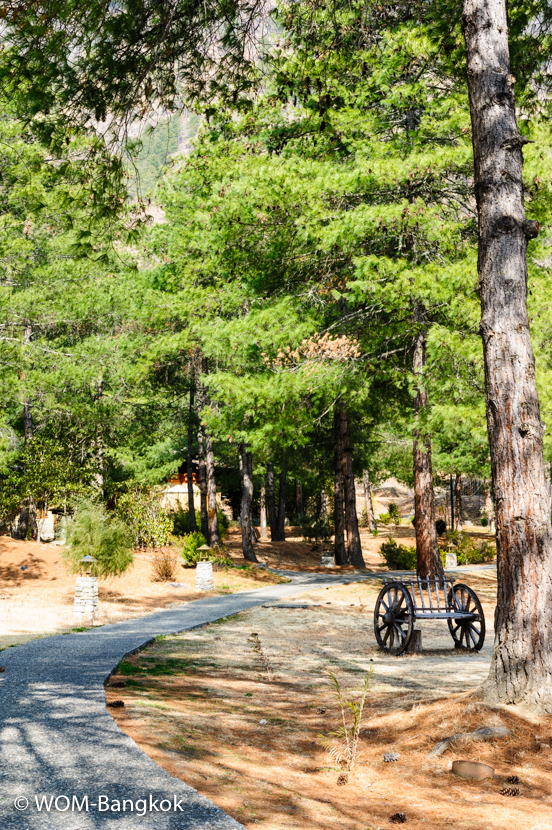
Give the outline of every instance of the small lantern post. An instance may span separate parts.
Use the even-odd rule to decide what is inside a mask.
[[[77,576],[75,590],[73,618],[74,622],[80,624],[93,624],[99,618],[98,579],[93,575],[94,565],[97,561],[94,557],[87,555],[78,561],[85,574]]]
[[[456,568],[458,563],[457,562],[457,555],[454,549],[455,547],[451,540],[447,546],[448,550],[446,554],[445,563],[445,568]]]
[[[201,559],[197,562],[196,569],[196,586],[198,590],[206,591],[210,591],[214,590],[213,565],[208,557],[211,549],[208,545],[204,545],[197,549],[200,553]]]

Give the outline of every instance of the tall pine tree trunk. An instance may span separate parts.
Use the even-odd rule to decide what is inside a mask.
[[[323,524],[326,524],[328,521],[328,502],[326,490],[323,486],[320,492],[320,519]]]
[[[494,511],[490,488],[488,479],[485,479],[484,483],[485,497],[485,513],[487,517],[488,521],[488,526],[491,532],[494,532],[495,526],[494,515]]]
[[[541,421],[527,308],[527,241],[538,233],[538,224],[525,219],[521,154],[524,141],[518,130],[515,111],[514,82],[509,66],[508,25],[505,0],[465,0],[462,24],[467,50],[467,73],[474,156],[474,180],[478,214],[479,240],[478,268],[482,314],[480,328],[484,349],[486,406],[496,524],[498,585],[494,650],[489,676],[484,687],[485,698],[506,703],[523,703],[541,710],[552,708],[552,536],[550,506],[543,453],[543,425]]]
[[[264,476],[261,483],[260,500],[260,539],[267,539],[267,523],[266,500],[266,490],[265,481]]]
[[[279,480],[278,506],[277,519],[277,541],[285,541],[285,508],[286,492],[287,470],[287,464],[285,460],[283,460]]]
[[[344,517],[343,461],[343,447],[341,431],[340,414],[339,406],[335,406],[334,411],[334,511],[335,559],[337,566],[349,565],[344,537],[345,528]]]
[[[190,381],[187,441],[187,457],[186,461],[187,479],[188,503],[189,525],[190,532],[197,532],[198,529],[195,512],[193,481],[193,456],[194,434],[195,412],[195,376],[192,371]]]
[[[268,500],[268,508],[270,532],[272,541],[277,541],[278,532],[275,493],[274,466],[270,461],[267,465],[267,478]]]
[[[254,551],[252,535],[252,509],[253,493],[252,460],[251,452],[247,450],[246,445],[242,442],[239,446],[239,457],[242,486],[242,495],[240,520],[242,539],[242,548],[244,557],[247,561],[256,562],[258,561]]]
[[[206,464],[207,486],[208,516],[210,546],[217,548],[222,545],[222,540],[220,535],[216,497],[216,482],[213,443],[210,434],[205,432],[205,458]]]
[[[302,485],[300,479],[296,479],[296,511],[298,516],[301,516],[303,513],[303,506]]]
[[[200,492],[200,509],[201,531],[208,544],[210,539],[209,530],[209,521],[207,504],[208,492],[204,442],[204,433],[201,421],[198,428],[198,481]]]
[[[26,397],[23,404],[24,437],[25,443],[33,437],[33,428],[32,411],[30,398]],[[25,327],[24,336],[24,343],[26,346],[30,345],[32,338],[32,326],[28,323]]]
[[[368,527],[373,533],[377,528],[373,506],[369,473],[369,472],[366,468],[363,472],[363,480],[365,499],[368,522]]]
[[[463,527],[463,482],[461,474],[457,474],[455,482],[455,508],[456,526],[456,530],[462,531]]]
[[[413,455],[416,548],[417,560],[417,575],[423,579],[443,576],[443,568],[439,552],[435,522],[435,515],[431,447],[431,442],[429,438],[424,439],[420,438],[418,425],[420,414],[428,405],[428,393],[423,378],[423,374],[426,363],[426,330],[422,327],[416,336],[413,359],[413,372],[416,377],[416,392],[414,398],[414,430]],[[423,309],[417,308],[414,321],[420,324],[423,320]]]
[[[342,441],[343,459],[342,463],[343,469],[343,483],[345,510],[345,519],[347,542],[347,557],[349,562],[357,568],[365,568],[365,563],[363,558],[356,507],[356,492],[353,467],[353,458],[348,410],[344,407],[340,407],[340,425]]]

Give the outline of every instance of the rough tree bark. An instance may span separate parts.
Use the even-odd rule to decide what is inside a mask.
[[[323,487],[320,492],[320,519],[323,524],[326,524],[328,521],[328,503],[327,494],[325,488]]]
[[[356,506],[356,492],[353,467],[353,457],[348,410],[344,407],[340,407],[340,426],[342,441],[343,458],[342,462],[343,470],[343,483],[345,510],[345,519],[347,542],[347,557],[350,563],[358,568],[365,568],[360,539]]]
[[[510,73],[506,0],[465,0],[462,21],[467,53],[467,72],[474,156],[474,179],[479,231],[478,267],[482,314],[480,328],[484,351],[487,422],[490,448],[498,559],[498,584],[494,650],[489,676],[483,688],[484,698],[509,703],[522,703],[542,711],[552,711],[552,536],[550,506],[543,455],[543,425],[541,421],[527,308],[527,241],[538,233],[538,223],[526,219],[523,200],[522,147],[526,140],[520,135],[516,121],[513,77]]]
[[[487,517],[488,521],[488,526],[491,532],[494,532],[495,528],[494,513],[493,500],[492,502],[491,491],[488,479],[485,479],[484,483],[485,493],[485,513]]]
[[[189,530],[197,533],[198,529],[195,512],[193,481],[193,450],[194,436],[195,414],[195,375],[192,370],[190,381],[189,403],[188,422],[187,447],[187,457],[186,461],[188,500]]]
[[[240,469],[242,484],[242,495],[240,520],[242,539],[242,548],[244,557],[247,561],[258,562],[254,549],[252,535],[252,505],[254,489],[253,488],[252,465],[252,454],[247,450],[246,445],[242,442],[239,446],[239,455]]]
[[[265,481],[264,476],[261,483],[260,500],[260,539],[267,539],[267,523],[266,500],[266,488]]]
[[[335,540],[334,547],[336,564],[340,566],[349,564],[344,537],[345,528],[344,517],[343,465],[343,448],[341,431],[340,426],[340,408],[336,406],[334,410],[334,534]]]
[[[463,482],[461,474],[457,474],[455,482],[455,504],[456,530],[462,531],[463,527]]]
[[[33,426],[31,402],[29,398],[25,398],[23,406],[24,432],[24,439],[25,443],[33,437]],[[30,345],[32,338],[32,326],[28,323],[25,327],[24,336],[24,343],[26,346]]]
[[[275,498],[274,469],[273,463],[269,462],[267,465],[267,478],[268,500],[268,508],[270,532],[272,541],[277,541],[278,532],[277,525],[277,518]]]
[[[217,548],[222,545],[222,540],[220,535],[216,497],[216,482],[213,443],[210,435],[207,431],[205,434],[205,454],[207,481],[207,496],[208,518],[210,546]]]
[[[200,510],[201,532],[209,545],[209,521],[207,505],[208,490],[204,443],[204,433],[201,421],[198,428],[198,483],[200,491]]]
[[[368,527],[373,533],[377,528],[373,506],[370,482],[369,472],[366,468],[363,472],[363,480],[365,499],[367,516],[368,518]]]
[[[417,564],[417,575],[423,579],[443,576],[443,568],[440,556],[436,531],[431,450],[431,442],[429,438],[421,439],[418,426],[420,414],[428,405],[428,393],[423,380],[423,373],[426,362],[426,332],[423,326],[416,335],[413,358],[413,372],[416,377],[416,390],[413,403],[414,413],[413,467],[414,475],[415,523]],[[421,325],[423,318],[423,309],[417,308],[414,321]]]
[[[285,541],[285,505],[286,491],[287,469],[287,464],[285,460],[283,460],[279,480],[278,508],[277,517],[277,541]]]
[[[303,514],[303,506],[302,485],[300,479],[296,479],[296,511],[298,516]]]

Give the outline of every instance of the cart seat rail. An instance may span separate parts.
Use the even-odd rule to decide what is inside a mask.
[[[445,619],[473,619],[474,614],[469,612],[463,612],[457,607],[452,590],[454,579],[447,577],[439,577],[424,579],[412,576],[407,578],[397,579],[393,577],[384,579],[384,584],[399,582],[407,587],[411,596],[416,618]],[[448,600],[450,595],[452,601]]]

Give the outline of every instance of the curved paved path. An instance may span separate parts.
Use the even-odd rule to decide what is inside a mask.
[[[104,681],[125,654],[138,649],[158,635],[174,633],[198,627],[249,608],[318,587],[381,577],[385,574],[368,573],[344,575],[303,574],[289,573],[293,583],[266,587],[252,592],[209,598],[147,616],[83,632],[37,640],[2,652],[0,661],[6,668],[0,679],[0,830],[189,830],[240,830],[241,825],[196,791],[161,769],[126,735],[121,732],[105,708]],[[16,798],[29,799],[28,809],[19,811],[13,805]]]

